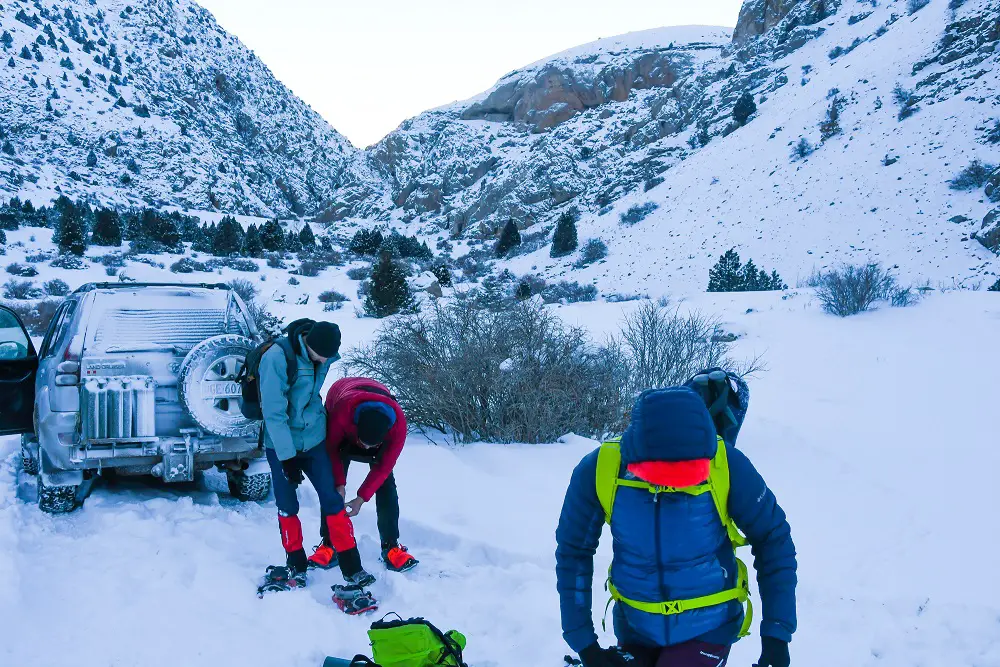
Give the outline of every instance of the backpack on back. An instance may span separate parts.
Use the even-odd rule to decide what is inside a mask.
[[[315,321],[303,318],[290,323],[284,330],[284,335],[271,338],[247,353],[244,364],[237,377],[241,390],[241,413],[248,419],[256,421],[263,420],[259,379],[260,364],[263,356],[272,346],[277,345],[283,350],[286,360],[286,369],[289,386],[294,383],[297,375],[298,336],[307,332]]]

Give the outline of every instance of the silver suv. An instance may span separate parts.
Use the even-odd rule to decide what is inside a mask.
[[[195,472],[215,466],[226,472],[231,493],[241,500],[264,500],[270,492],[270,478],[259,440],[259,423],[246,419],[240,411],[241,393],[237,378],[246,353],[262,340],[241,298],[226,285],[195,284],[93,283],[80,287],[59,306],[37,352],[20,319],[9,308],[0,307],[0,435],[22,434],[22,464],[28,474],[38,474],[38,502],[44,512],[68,512],[83,502],[96,475],[107,470],[126,475],[153,475],[166,482],[193,481]]]

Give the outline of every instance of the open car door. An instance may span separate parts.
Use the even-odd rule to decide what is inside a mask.
[[[9,308],[0,305],[0,435],[28,433],[33,432],[33,411],[35,396],[35,385],[39,362],[35,349],[19,317]]]

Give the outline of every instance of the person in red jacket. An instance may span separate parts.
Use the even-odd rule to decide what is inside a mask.
[[[391,571],[403,572],[419,563],[399,542],[399,501],[393,470],[405,443],[407,432],[406,418],[399,404],[385,386],[369,378],[351,377],[338,380],[329,390],[325,403],[328,418],[326,446],[330,457],[337,491],[346,499],[346,477],[351,461],[367,463],[370,469],[355,498],[347,503],[347,515],[354,518],[374,495],[384,564]],[[336,565],[336,553],[324,534],[323,542],[309,559],[314,567],[328,568]]]

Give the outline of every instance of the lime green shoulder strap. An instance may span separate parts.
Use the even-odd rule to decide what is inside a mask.
[[[605,515],[605,522],[610,524],[611,514],[618,485],[621,462],[620,437],[606,441],[602,444],[599,451],[596,474],[596,487],[597,495]]]
[[[722,438],[718,436],[718,444],[716,454],[711,461],[710,468],[709,483],[712,497],[721,521],[726,528],[730,539],[735,547],[747,545],[747,539],[742,535],[729,515],[728,506],[728,501],[730,490],[730,472],[728,462],[727,446]]]

